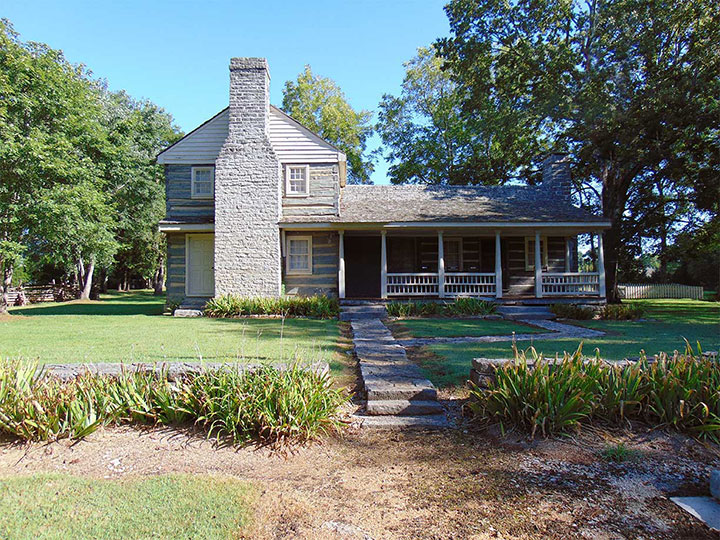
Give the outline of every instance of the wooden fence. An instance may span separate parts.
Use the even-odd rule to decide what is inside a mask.
[[[700,300],[703,299],[703,287],[678,284],[618,284],[618,293],[621,298],[630,299],[651,299],[674,298],[687,298]]]
[[[39,286],[16,288],[10,289],[8,293],[8,302],[10,306],[14,306],[20,293],[24,293],[26,302],[33,303],[60,301],[72,300],[77,297],[77,291],[70,287],[64,286],[55,286],[50,285],[46,286]]]

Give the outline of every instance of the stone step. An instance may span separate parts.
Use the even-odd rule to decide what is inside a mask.
[[[527,320],[547,320],[554,319],[555,315],[551,312],[547,306],[530,306],[525,305],[521,306],[501,306],[497,308],[497,312],[507,319],[516,320],[524,319]]]
[[[413,400],[426,401],[437,401],[437,391],[428,380],[418,380],[416,384],[405,382],[399,382],[395,384],[387,382],[367,385],[367,399],[370,401],[387,401],[404,400],[409,401]]]
[[[358,306],[342,306],[340,314],[340,320],[347,321],[351,321],[371,319],[379,319],[387,317],[387,312],[384,305],[360,305]]]
[[[414,416],[440,414],[444,412],[443,406],[438,401],[418,400],[368,400],[366,408],[367,415],[374,416],[390,415],[405,416]]]
[[[359,423],[362,428],[385,429],[446,429],[452,427],[445,414],[439,414],[420,416],[370,416],[357,414],[351,417],[352,421]]]

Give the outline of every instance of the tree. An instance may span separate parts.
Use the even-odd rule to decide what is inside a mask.
[[[454,0],[446,7],[452,34],[437,45],[467,95],[464,110],[468,115],[481,110],[490,93],[500,108],[508,107],[529,125],[537,125],[537,137],[547,138],[558,148],[570,149],[577,164],[576,172],[598,187],[603,214],[612,224],[605,234],[607,282],[610,301],[616,300],[614,287],[624,239],[623,226],[631,217],[627,213],[630,194],[648,178],[656,177],[689,190],[694,208],[716,216],[720,199],[720,102],[716,99],[720,92],[720,15],[715,0],[691,0],[681,3],[656,0],[589,0],[585,3],[560,0],[508,3],[495,0]]]
[[[7,291],[12,281],[12,275],[37,225],[44,221],[49,230],[51,225],[36,204],[42,194],[46,196],[60,186],[91,183],[102,177],[103,170],[93,159],[104,151],[105,135],[99,122],[100,108],[86,70],[82,67],[69,64],[60,52],[38,43],[22,43],[7,19],[0,22],[0,147],[0,266],[3,276],[1,311],[7,310]]]
[[[464,184],[496,184],[532,174],[529,165],[543,150],[542,141],[535,136],[535,129],[511,120],[511,111],[499,111],[489,94],[472,115],[464,115],[462,110],[466,91],[454,80],[451,69],[443,69],[443,61],[437,56],[435,47],[419,48],[417,57],[404,64],[406,70],[400,96],[384,95],[379,106],[377,129],[388,152],[386,157],[392,162],[388,170],[392,183]]]
[[[348,178],[350,183],[369,183],[373,167],[372,161],[366,154],[366,143],[373,131],[371,124],[372,113],[368,111],[356,111],[347,101],[343,92],[332,79],[313,74],[308,64],[295,81],[287,81],[283,90],[282,109],[296,120],[318,134],[324,139],[336,146],[346,154],[349,164]]]

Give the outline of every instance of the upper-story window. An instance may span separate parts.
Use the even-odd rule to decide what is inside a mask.
[[[286,165],[286,196],[307,196],[309,193],[309,165]]]
[[[214,195],[214,166],[198,166],[196,167],[192,167],[191,180],[191,198],[212,198]]]

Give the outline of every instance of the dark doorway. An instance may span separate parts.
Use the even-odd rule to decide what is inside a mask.
[[[380,270],[381,258],[381,237],[355,237],[346,235],[344,240],[345,252],[345,268],[346,298],[379,298],[381,294]]]

